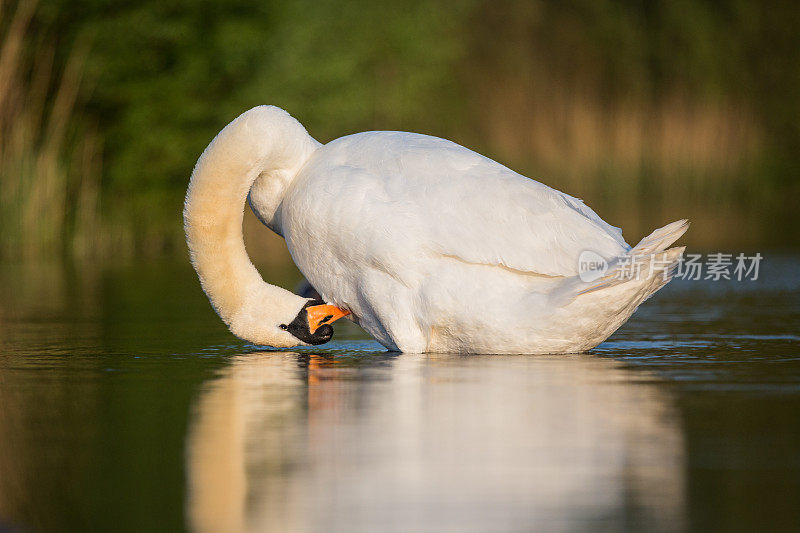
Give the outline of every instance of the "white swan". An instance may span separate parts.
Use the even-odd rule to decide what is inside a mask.
[[[367,132],[346,136],[322,145],[313,139],[298,121],[276,106],[258,106],[241,115],[222,130],[201,155],[192,174],[184,209],[185,230],[192,261],[213,307],[235,335],[256,344],[284,347],[327,342],[333,333],[330,323],[347,314],[388,349],[409,352],[531,353],[581,352],[598,345],[624,323],[640,304],[668,281],[684,248],[665,249],[685,232],[689,223],[682,219],[656,231],[633,248],[626,244],[620,231],[605,222],[581,201],[521,175],[462,146],[440,138],[404,132]],[[310,300],[264,282],[248,258],[242,238],[243,205],[247,197],[259,220],[284,238],[296,265],[327,303]],[[578,262],[588,259],[609,265],[588,279]]]

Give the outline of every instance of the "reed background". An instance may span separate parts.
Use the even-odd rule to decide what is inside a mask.
[[[634,242],[653,228],[686,216],[694,222],[684,241],[697,250],[749,250],[797,246],[800,155],[800,52],[796,36],[800,10],[797,3],[684,0],[643,2],[623,0],[394,2],[267,2],[251,0],[155,1],[44,0],[0,1],[0,259],[7,261],[29,258],[99,259],[184,254],[181,208],[188,177],[201,150],[226,123],[249,107],[268,102],[288,109],[321,142],[361,130],[390,129],[417,131],[450,138],[543,182],[581,198]],[[282,242],[248,216],[245,224],[250,250],[262,263],[285,264],[289,261]]]

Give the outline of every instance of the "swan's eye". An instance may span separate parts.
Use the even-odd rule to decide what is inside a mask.
[[[285,324],[281,324],[280,323],[279,328],[283,330],[288,330],[288,326]]]

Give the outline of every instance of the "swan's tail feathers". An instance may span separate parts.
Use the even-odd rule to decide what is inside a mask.
[[[682,236],[688,229],[690,224],[688,219],[683,219],[671,223],[654,231],[649,235],[640,241],[634,248],[630,250],[629,255],[644,255],[651,254],[665,250]]]
[[[682,236],[688,229],[690,224],[688,219],[680,219],[656,230],[642,240],[625,255],[616,258],[609,262],[605,274],[594,282],[586,283],[584,287],[579,289],[576,296],[593,292],[628,282],[640,282],[653,279],[652,283],[646,284],[653,289],[645,298],[647,298],[671,280],[679,266],[685,247],[667,248]]]
[[[668,283],[674,276],[678,269],[685,247],[677,247],[645,255],[631,254],[617,258],[609,264],[609,268],[602,277],[586,284],[577,292],[576,296],[582,295],[616,286],[625,283],[646,283],[652,290],[649,296]]]
[[[555,306],[564,306],[581,296],[609,289],[623,284],[635,293],[635,297],[643,300],[648,298],[672,279],[679,267],[685,247],[666,249],[688,230],[689,220],[679,220],[657,230],[652,233],[624,255],[608,260],[601,259],[603,269],[586,272],[565,279],[549,296],[551,304]]]

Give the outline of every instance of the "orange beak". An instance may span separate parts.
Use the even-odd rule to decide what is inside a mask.
[[[308,318],[309,330],[312,335],[321,325],[330,324],[341,318],[350,314],[350,312],[332,305],[324,304],[322,305],[310,306],[306,308]]]

